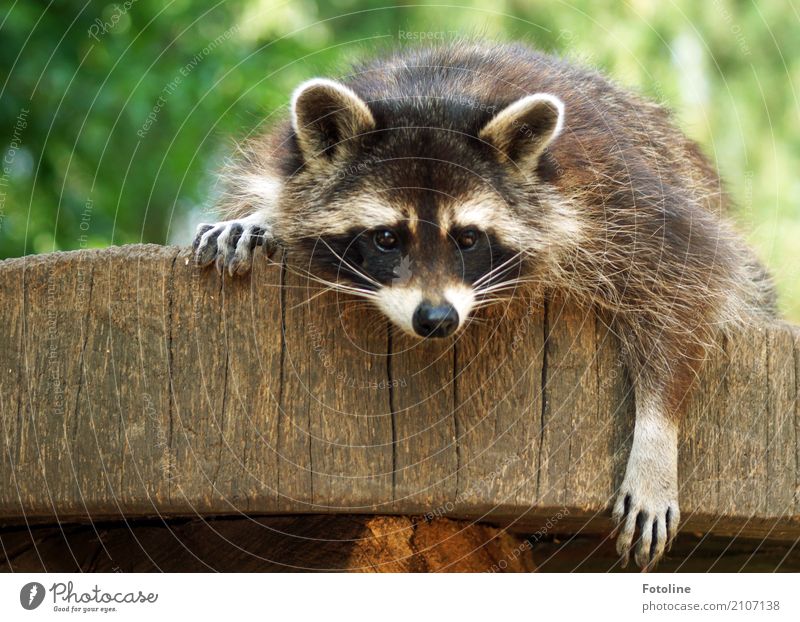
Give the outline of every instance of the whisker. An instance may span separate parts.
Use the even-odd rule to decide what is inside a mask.
[[[522,256],[522,251],[520,251],[511,256],[511,257],[494,268],[482,276],[473,283],[473,287],[480,287],[482,283],[486,282],[498,277],[501,272],[499,271],[505,272],[513,268],[515,266],[510,264]]]
[[[296,304],[289,307],[289,310],[293,310],[297,308],[310,303],[317,298],[333,290],[332,288],[323,288],[318,292],[308,298]]]
[[[512,281],[505,281],[490,285],[481,289],[475,290],[475,295],[479,296],[504,290],[513,289],[522,289],[523,285],[534,284],[540,285],[544,283],[536,279],[516,279]]]
[[[350,293],[370,299],[375,299],[376,295],[374,291],[324,279],[305,270],[300,272],[290,267],[288,269],[294,274],[326,286],[335,290]]]
[[[368,275],[359,270],[338,253],[321,237],[317,238],[324,243],[332,254],[346,267],[357,276],[358,276],[378,287],[380,287],[380,283]]]
[[[473,307],[475,309],[503,302],[511,303],[517,300],[515,297],[507,296],[501,297],[493,297],[483,298],[478,301]]]

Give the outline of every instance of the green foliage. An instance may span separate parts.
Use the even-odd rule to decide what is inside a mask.
[[[289,92],[299,81],[315,75],[341,73],[349,60],[389,45],[417,45],[424,38],[446,39],[462,34],[521,40],[602,68],[620,82],[671,106],[684,129],[715,159],[738,203],[737,221],[779,280],[785,312],[800,320],[800,244],[800,182],[794,172],[800,169],[800,140],[796,84],[800,75],[800,41],[797,18],[780,3],[716,0],[702,3],[685,0],[664,5],[638,0],[623,4],[612,0],[533,3],[520,0],[462,2],[462,7],[341,0],[225,0],[218,2],[136,0],[115,4],[66,0],[49,5],[17,1],[0,16],[0,144],[6,147],[0,178],[0,257],[143,241],[184,243],[214,194],[214,173],[233,142],[284,112]]]

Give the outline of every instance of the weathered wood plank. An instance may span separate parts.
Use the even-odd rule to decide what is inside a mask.
[[[4,326],[0,334],[0,396],[0,429],[2,433],[2,442],[0,446],[0,480],[3,484],[0,488],[0,515],[23,515],[24,507],[18,497],[19,492],[17,479],[23,472],[18,466],[20,462],[22,416],[23,352],[22,343],[24,306],[19,303],[24,300],[25,272],[8,262],[0,262],[0,308]]]
[[[767,421],[766,499],[767,503],[767,514],[775,516],[790,515],[794,512],[795,504],[796,469],[792,468],[794,464],[797,441],[795,425],[795,414],[797,403],[797,381],[794,360],[794,342],[792,333],[782,326],[778,325],[767,328],[767,376],[768,380],[766,409]]]
[[[286,346],[284,414],[307,422],[308,467],[311,477],[310,510],[325,511],[329,508],[348,508],[355,512],[388,510],[391,503],[392,453],[392,423],[387,375],[387,339],[385,322],[378,313],[362,304],[348,304],[335,292],[324,293],[320,286],[290,271],[286,280]]]
[[[281,327],[281,265],[275,262],[261,261],[254,265],[253,278],[248,281],[224,277],[222,289],[227,360],[227,391],[223,416],[227,442],[222,448],[222,459],[215,477],[215,489],[224,491],[231,512],[246,511],[253,504],[278,502],[280,491],[275,477],[280,459],[277,451],[283,338]],[[216,356],[215,352],[207,352],[206,357]],[[202,418],[204,412],[200,411],[195,415]]]
[[[89,517],[97,510],[123,514],[149,503],[155,512],[168,501],[164,475],[169,467],[168,437],[169,431],[169,291],[172,267],[177,255],[177,250],[155,246],[133,249],[124,256],[112,254],[93,262],[91,295],[82,364],[83,383],[77,408],[76,441],[73,462],[85,507],[74,508]]]
[[[766,329],[754,328],[742,332],[738,339],[726,341],[729,364],[725,374],[727,394],[724,410],[720,414],[719,423],[720,445],[728,450],[721,453],[719,489],[722,515],[755,516],[764,514],[766,510],[766,495],[768,484],[766,477],[767,445],[767,412],[768,390],[767,382]]]
[[[588,472],[594,472],[594,506],[602,505],[602,495],[611,490],[616,491],[622,480],[633,437],[635,405],[633,392],[630,385],[620,350],[618,338],[602,318],[598,317],[595,320],[597,387],[596,391],[597,407],[597,429],[602,432],[591,443],[583,459],[590,462],[592,466]]]
[[[470,338],[458,340],[455,372],[457,439],[460,460],[456,501],[452,510],[457,514],[472,516],[502,512],[512,514],[521,507],[532,507],[536,504],[537,460],[541,435],[541,373],[544,339],[541,324],[542,311],[531,301],[522,298],[520,304],[496,307],[489,313],[483,314],[470,330]]]
[[[6,331],[0,337],[0,419],[2,423],[0,512],[3,522],[126,516],[313,512],[442,515],[499,522],[530,532],[549,522],[548,533],[608,530],[610,501],[621,478],[631,438],[633,398],[613,334],[592,313],[549,301],[545,311],[526,300],[484,315],[452,342],[419,342],[392,331],[377,312],[318,289],[290,268],[256,253],[253,275],[239,280],[196,269],[180,249],[134,245],[97,251],[40,256],[0,262],[0,291]],[[798,370],[800,330],[778,323],[739,330],[712,353],[690,401],[680,440],[681,503],[687,530],[788,540],[800,536]]]
[[[690,508],[685,502],[681,502],[683,520],[692,520],[696,511],[706,507],[719,507],[721,474],[720,459],[726,450],[720,430],[720,419],[726,415],[722,408],[727,396],[727,374],[728,364],[725,353],[720,344],[709,352],[696,388],[687,400],[686,413],[679,433],[679,494],[681,498],[693,500],[694,506]]]
[[[450,342],[416,340],[393,330],[390,345],[390,380],[392,384],[391,403],[394,421],[393,510],[402,513],[412,513],[418,508],[438,509],[455,502],[459,462],[454,409],[454,383],[455,345]]]
[[[190,262],[176,261],[172,276],[172,299],[170,351],[171,434],[170,451],[174,456],[167,480],[170,507],[190,507],[192,512],[211,512],[217,503],[224,508],[225,489],[216,487],[219,470],[229,456],[230,432],[225,415],[229,388],[228,358],[230,354],[225,332],[225,317],[223,311],[223,277],[213,270],[196,271]]]
[[[16,278],[24,278],[23,298],[16,303],[22,305],[21,384],[22,401],[16,446],[18,459],[14,467],[21,509],[25,514],[70,515],[83,506],[83,488],[88,481],[103,499],[111,499],[101,471],[97,470],[98,456],[92,449],[93,439],[77,436],[81,425],[78,406],[85,383],[83,375],[84,354],[91,329],[89,317],[93,268],[100,256],[96,252],[77,255],[67,254],[26,260]],[[83,469],[87,466],[92,469],[91,474]],[[103,510],[111,504],[103,502]]]
[[[539,504],[554,507],[605,507],[609,501],[608,497],[596,498],[596,493],[609,491],[609,486],[597,486],[597,478],[608,478],[609,470],[605,463],[610,461],[611,454],[606,451],[614,428],[608,425],[608,419],[599,420],[597,408],[599,397],[596,322],[592,313],[573,313],[560,301],[547,303],[545,326],[547,330],[545,350],[543,432],[539,497]],[[600,460],[590,458],[596,443],[603,449],[595,454]]]
[[[281,303],[283,342],[283,349],[279,395],[278,432],[278,463],[275,478],[279,493],[279,509],[290,511],[299,507],[308,512],[313,505],[313,486],[311,426],[310,416],[313,393],[307,390],[311,372],[308,366],[320,362],[301,350],[302,355],[298,356],[297,347],[308,340],[306,325],[310,321],[308,307],[299,304],[308,296],[312,295],[313,289],[284,268],[282,299]]]

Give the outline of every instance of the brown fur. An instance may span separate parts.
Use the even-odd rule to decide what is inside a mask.
[[[229,185],[221,205],[232,219],[262,209],[269,234],[310,265],[321,240],[346,252],[355,230],[385,225],[383,213],[412,223],[413,250],[428,283],[447,277],[447,226],[478,197],[485,210],[482,226],[506,255],[521,255],[524,280],[544,294],[551,290],[598,308],[620,337],[638,398],[647,417],[680,418],[681,406],[718,328],[775,315],[775,295],[767,273],[725,220],[731,202],[713,166],[673,123],[667,110],[619,87],[597,73],[521,46],[460,43],[399,51],[361,65],[339,81],[347,88],[328,91],[324,85],[301,91],[293,126],[289,121],[244,146],[240,157],[224,175]],[[557,105],[532,106],[505,124],[497,115],[534,93],[553,98]],[[254,179],[270,179],[274,193],[252,183]],[[340,257],[336,253],[317,262],[322,270]],[[636,561],[647,565],[648,552],[639,548]],[[657,425],[642,425],[643,433],[659,434]],[[667,479],[670,468],[655,466]],[[634,489],[639,474],[630,475]]]

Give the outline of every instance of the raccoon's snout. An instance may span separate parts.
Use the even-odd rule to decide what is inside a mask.
[[[459,326],[459,316],[457,311],[454,306],[449,303],[434,305],[428,301],[424,301],[418,305],[413,315],[412,324],[414,329],[419,336],[424,337],[443,338],[452,335]]]

